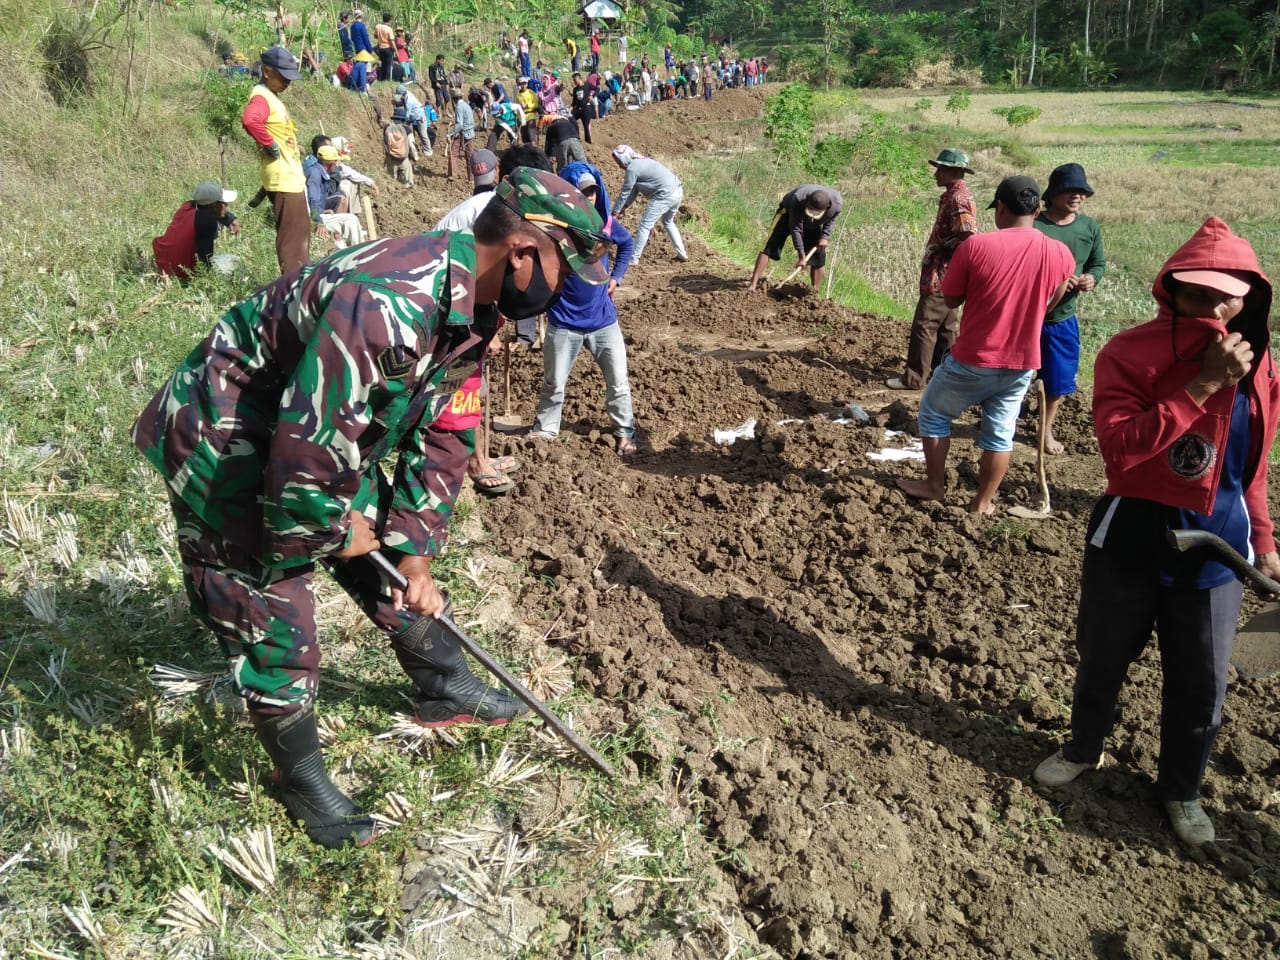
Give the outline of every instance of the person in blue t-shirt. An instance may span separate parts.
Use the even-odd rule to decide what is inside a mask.
[[[617,251],[610,270],[608,254],[603,252],[602,260],[611,277],[607,285],[594,286],[566,281],[559,300],[547,311],[548,327],[543,346],[544,374],[535,421],[529,436],[539,440],[552,440],[559,435],[566,381],[574,363],[584,345],[598,363],[606,385],[606,407],[613,426],[617,454],[623,458],[636,453],[635,426],[627,368],[626,347],[612,295],[630,265],[633,242],[630,232],[610,216],[609,202],[600,170],[580,160],[566,165],[559,175],[574,185],[595,205],[605,223],[604,232],[614,243]]]

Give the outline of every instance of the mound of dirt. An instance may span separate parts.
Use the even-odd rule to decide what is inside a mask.
[[[880,462],[868,456],[904,443],[885,431],[913,429],[917,395],[889,392],[882,379],[899,372],[908,325],[857,314],[796,287],[749,295],[743,273],[694,242],[692,262],[676,265],[661,234],[617,293],[639,426],[640,456],[624,463],[613,453],[600,375],[587,356],[569,381],[562,434],[554,443],[500,436],[496,447],[525,461],[516,492],[481,506],[492,549],[539,574],[522,582],[521,615],[575,658],[580,681],[629,722],[661,709],[670,738],[636,763],[673,781],[695,775],[705,797],[704,828],[760,937],[785,957],[1274,957],[1279,946],[1280,826],[1275,788],[1277,680],[1237,680],[1227,700],[1227,722],[1204,789],[1221,841],[1195,854],[1179,847],[1152,795],[1160,701],[1158,660],[1150,649],[1131,672],[1106,768],[1058,791],[1038,789],[1029,774],[1067,730],[1074,667],[1073,634],[1084,527],[1104,479],[1084,401],[1067,401],[1058,428],[1068,452],[1050,463],[1053,516],[1044,522],[973,518],[962,509],[976,484],[976,417],[962,418],[952,446],[948,503],[922,505],[904,498],[893,481],[923,471],[919,462]],[[716,120],[758,113],[761,94],[743,91],[702,102],[660,105],[595,124],[592,160],[614,174],[606,151],[621,140],[666,159],[716,143]],[[386,190],[377,205],[389,223],[420,225],[469,191],[439,180],[440,154],[409,199]],[[1033,411],[1026,411],[1001,504],[1036,503]],[[541,357],[527,352],[515,355],[511,406],[531,421],[541,376]],[[712,433],[750,422],[746,438],[719,445]],[[864,409],[870,422],[839,422],[850,402]]]

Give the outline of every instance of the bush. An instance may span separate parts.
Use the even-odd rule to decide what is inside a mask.
[[[764,105],[765,135],[773,145],[780,159],[802,164],[807,157],[814,130],[813,103],[813,92],[805,83],[791,83],[779,92],[767,98]]]
[[[840,173],[848,165],[854,154],[856,145],[853,140],[834,134],[828,134],[814,146],[804,165],[807,174],[817,181],[826,182],[835,180]]]
[[[249,81],[233,79],[216,72],[209,72],[204,87],[204,98],[201,102],[201,113],[216,135],[231,137],[240,127],[240,117],[248,98]]]
[[[1025,105],[1017,105],[1009,107],[992,108],[992,113],[1005,119],[1008,124],[1013,127],[1019,127],[1027,125],[1039,119],[1042,113],[1041,108]]]

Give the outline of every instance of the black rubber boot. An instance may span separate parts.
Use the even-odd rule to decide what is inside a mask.
[[[421,617],[408,627],[393,635],[390,642],[402,667],[413,681],[420,695],[413,700],[417,721],[423,727],[438,728],[461,722],[479,722],[494,726],[501,725],[527,712],[527,706],[508,692],[486,685],[472,674],[465,661],[461,647],[437,620],[431,617]]]
[[[308,706],[292,714],[266,717],[251,713],[256,732],[276,767],[276,781],[281,799],[291,815],[300,822],[311,840],[327,848],[336,849],[348,844],[363,846],[374,838],[374,822],[365,811],[337,789],[327,775],[320,745],[313,706]]]

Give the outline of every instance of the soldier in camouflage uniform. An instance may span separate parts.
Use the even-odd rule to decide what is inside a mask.
[[[472,720],[500,725],[524,710],[510,694],[488,687],[470,673],[457,644],[434,620],[448,605],[430,576],[429,560],[441,550],[475,437],[432,427],[455,387],[474,371],[503,314],[515,320],[536,315],[555,302],[570,271],[595,284],[609,281],[599,259],[608,247],[601,219],[576,189],[552,174],[517,167],[470,230],[382,240],[345,250],[287,275],[231,309],[158,393],[134,425],[134,442],[168,482],[189,598],[195,610],[221,641],[260,738],[275,763],[283,801],[314,841],[330,847],[370,841],[374,821],[332,784],[324,768],[313,709],[320,660],[312,583],[315,563],[324,564],[384,633],[414,685],[416,719],[427,727]],[[365,555],[381,547],[409,581],[407,590],[391,589]],[[388,479],[379,462],[397,453],[394,477]]]

